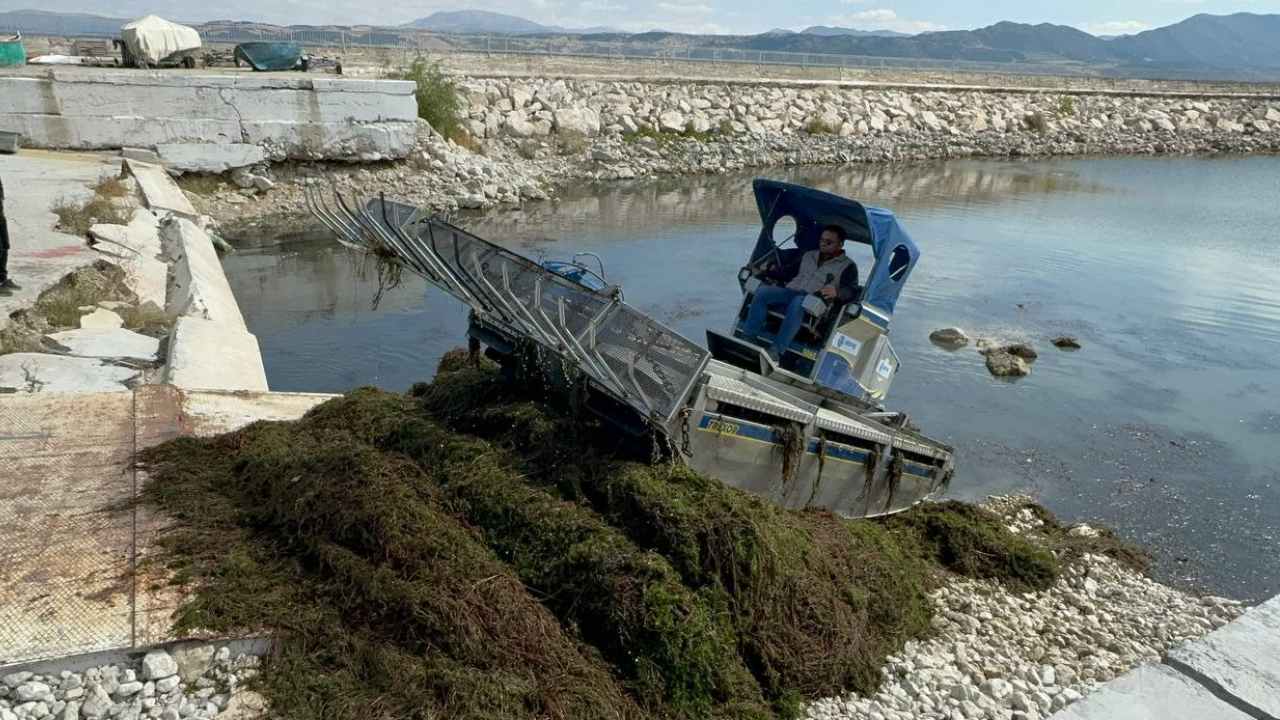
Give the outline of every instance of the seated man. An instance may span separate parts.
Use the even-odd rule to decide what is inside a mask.
[[[804,253],[797,267],[784,268],[772,267],[764,276],[786,281],[788,275],[795,273],[783,286],[761,285],[755,292],[744,327],[744,334],[747,338],[759,340],[769,308],[785,308],[785,318],[776,336],[767,351],[771,359],[776,363],[798,333],[804,318],[803,300],[810,294],[818,294],[829,304],[833,301],[848,302],[853,299],[858,283],[857,265],[844,253],[843,244],[847,235],[842,227],[828,224],[822,231],[818,250]]]

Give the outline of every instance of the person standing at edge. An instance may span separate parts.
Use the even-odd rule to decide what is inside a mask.
[[[12,281],[7,275],[7,263],[10,244],[6,218],[4,210],[4,193],[2,180],[0,180],[0,296],[11,296],[14,290],[18,290],[22,288]]]

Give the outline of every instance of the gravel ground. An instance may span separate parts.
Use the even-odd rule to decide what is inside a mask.
[[[1158,661],[1167,650],[1185,641],[1198,638],[1238,617],[1244,610],[1239,602],[1215,597],[1195,597],[1157,583],[1105,556],[1089,555],[1069,567],[1049,590],[1017,595],[992,582],[956,578],[932,595],[937,608],[934,637],[908,643],[882,670],[885,680],[879,692],[867,698],[854,695],[817,701],[808,708],[809,720],[901,720],[929,718],[943,720],[1037,720],[1065,707],[1100,685],[1140,664]],[[1028,510],[1015,511],[1026,498],[992,497],[985,506],[1004,515],[1012,531],[1033,534],[1041,522]],[[1087,526],[1076,526],[1074,533],[1095,532]]]
[[[158,718],[162,720],[248,720],[260,716],[265,705],[261,696],[243,686],[258,673],[259,657],[251,655],[233,655],[228,647],[195,643],[179,646],[174,651],[154,650],[135,663],[106,665],[79,672],[64,671],[45,674],[18,671],[0,678],[0,720],[80,720]]]

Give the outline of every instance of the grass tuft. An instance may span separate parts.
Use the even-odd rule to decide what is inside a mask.
[[[839,133],[839,127],[831,124],[818,117],[813,117],[804,125],[804,131],[811,135],[834,135]]]
[[[118,201],[127,196],[128,190],[124,182],[117,177],[105,177],[94,185],[92,194],[88,199],[82,200],[61,199],[55,203],[51,209],[58,219],[57,226],[62,231],[79,236],[85,236],[93,224],[128,224],[128,218]]]
[[[93,306],[102,301],[117,301],[132,302],[136,297],[126,284],[126,274],[123,269],[104,260],[99,260],[89,267],[80,269],[65,276],[55,285],[40,293],[32,310],[35,315],[43,318],[51,328],[59,329],[78,328],[81,315],[80,307]]]

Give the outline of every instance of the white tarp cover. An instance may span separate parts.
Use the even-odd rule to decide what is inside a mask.
[[[121,30],[121,38],[136,58],[145,62],[149,65],[156,65],[162,60],[176,53],[201,48],[201,41],[196,29],[167,21],[155,15],[150,15],[123,26]]]

